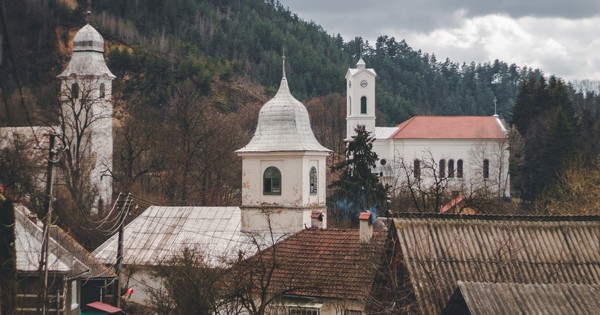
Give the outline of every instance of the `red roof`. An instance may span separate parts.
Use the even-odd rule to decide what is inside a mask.
[[[502,139],[506,137],[504,132],[497,117],[491,116],[415,116],[398,125],[398,130],[390,137],[394,139]]]
[[[124,312],[119,308],[100,302],[93,302],[85,305],[88,310],[91,309],[97,310],[111,314],[124,314]]]
[[[378,269],[381,265],[381,259],[389,230],[379,226],[373,233],[373,239],[368,243],[360,243],[359,238],[359,229],[308,229],[301,231],[278,243],[273,247],[262,252],[262,256],[258,255],[251,257],[248,262],[261,264],[272,261],[272,254],[276,255],[276,267],[273,272],[270,289],[274,293],[281,293],[314,297],[365,300],[373,290]]]

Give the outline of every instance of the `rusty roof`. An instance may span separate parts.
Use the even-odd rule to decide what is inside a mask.
[[[504,127],[498,118],[493,116],[415,116],[397,126],[397,131],[389,138],[398,139],[502,139],[506,138]]]
[[[495,315],[514,314],[537,314],[560,315],[591,314],[600,314],[600,301],[598,297],[600,293],[600,287],[596,285],[568,284],[532,284],[464,282],[459,281],[458,286],[450,301],[441,315],[466,314]]]
[[[405,215],[395,220],[400,240],[403,264],[409,277],[418,306],[422,314],[439,314],[453,294],[458,281],[491,282],[600,284],[600,216],[530,216],[450,215],[432,214],[434,215]]]
[[[285,294],[299,296],[346,299],[365,301],[373,289],[374,282],[388,231],[382,227],[374,230],[371,242],[362,244],[359,240],[359,229],[318,229],[314,228],[303,230],[274,245],[267,250],[250,258],[248,262],[259,262],[273,265],[273,255],[275,255],[275,267],[270,288],[272,294]]]

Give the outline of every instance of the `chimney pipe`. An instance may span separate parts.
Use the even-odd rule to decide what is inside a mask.
[[[372,240],[373,232],[372,218],[373,214],[369,211],[363,211],[365,212],[361,212],[359,217],[360,223],[359,240],[363,243],[370,242],[371,238]]]
[[[311,215],[311,227],[322,229],[326,229],[326,221],[325,214],[322,212],[312,212]]]

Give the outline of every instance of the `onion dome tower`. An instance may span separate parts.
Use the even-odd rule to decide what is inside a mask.
[[[291,233],[311,226],[311,215],[320,214],[324,219],[326,211],[325,199],[326,193],[326,158],[331,150],[324,147],[316,140],[311,127],[308,111],[304,105],[293,97],[289,89],[285,71],[285,56],[282,56],[283,64],[283,74],[279,89],[274,97],[263,105],[259,113],[258,123],[254,136],[246,146],[235,152],[242,158],[242,230],[248,232],[274,231],[280,233]],[[326,228],[326,221],[322,221],[322,227]]]
[[[82,178],[89,177],[89,190],[97,193],[92,206],[92,212],[112,202],[112,179],[111,175],[113,147],[112,122],[113,106],[111,98],[112,81],[116,78],[107,67],[104,57],[104,39],[95,28],[88,24],[78,31],[74,37],[72,58],[66,68],[58,77],[61,82],[60,90],[62,137],[63,145],[69,148],[70,154],[74,156],[77,151],[82,157]]]

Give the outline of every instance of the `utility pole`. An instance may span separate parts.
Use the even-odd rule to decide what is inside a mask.
[[[44,205],[45,219],[40,260],[39,270],[40,282],[42,289],[41,299],[42,313],[43,315],[47,314],[48,290],[48,249],[50,226],[52,222],[52,212],[53,190],[53,172],[55,160],[55,156],[56,150],[54,149],[56,134],[50,134],[48,162],[47,167],[46,199]]]
[[[126,198],[120,210],[119,217],[119,222],[118,243],[117,254],[116,269],[117,281],[116,304],[119,309],[121,306],[121,302],[122,278],[121,274],[123,255],[123,248],[124,234],[126,213],[128,213],[129,207],[132,202],[131,193],[129,193]]]

